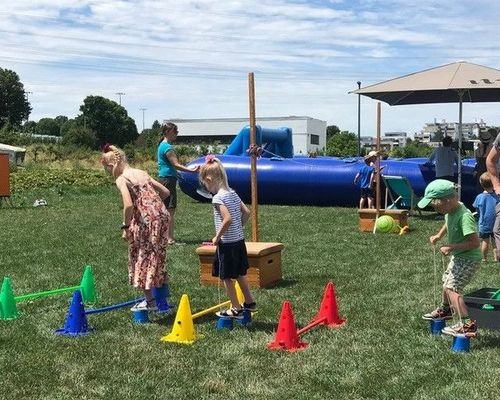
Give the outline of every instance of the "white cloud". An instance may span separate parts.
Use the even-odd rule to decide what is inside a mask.
[[[500,65],[495,39],[500,5],[482,0],[475,2],[457,1],[451,6],[434,0],[384,1],[367,0],[333,1],[265,0],[257,3],[249,0],[216,1],[212,0],[175,1],[47,0],[37,1],[35,10],[31,1],[19,0],[0,13],[0,67],[13,69],[18,72],[27,90],[32,91],[33,119],[62,114],[73,118],[86,95],[95,94],[118,100],[117,92],[125,92],[121,102],[142,128],[142,112],[138,109],[145,107],[146,126],[156,118],[243,117],[248,113],[246,77],[251,70],[256,74],[257,111],[261,116],[310,115],[355,132],[357,128],[357,96],[347,94],[359,80],[365,85],[461,59],[496,67]],[[414,132],[432,118],[456,120],[458,112],[454,106],[386,107],[383,130],[403,130]],[[484,115],[488,123],[500,124],[495,105],[464,105],[464,118],[479,118]],[[374,100],[362,99],[362,127],[374,127]]]

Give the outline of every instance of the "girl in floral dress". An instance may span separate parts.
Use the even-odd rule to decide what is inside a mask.
[[[144,310],[153,311],[157,309],[151,289],[161,287],[167,282],[168,278],[165,268],[166,247],[168,242],[167,234],[169,221],[169,215],[162,201],[170,195],[169,190],[152,178],[144,171],[130,167],[122,150],[112,145],[105,145],[101,161],[106,171],[114,177],[123,201],[123,210],[122,237],[129,243],[128,256],[129,284],[144,291],[145,300],[135,305],[132,310]]]

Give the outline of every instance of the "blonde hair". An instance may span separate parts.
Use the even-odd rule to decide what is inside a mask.
[[[207,156],[205,164],[202,165],[199,172],[199,180],[202,185],[206,185],[207,180],[208,176],[212,181],[217,183],[228,189],[229,187],[227,175],[225,169],[220,161],[216,158],[212,156]]]
[[[484,173],[480,175],[479,182],[483,189],[488,190],[493,188],[493,184],[492,183],[491,178],[488,172],[484,172]]]
[[[106,152],[102,155],[101,162],[102,164],[113,165],[112,172],[113,177],[117,178],[119,170],[123,168],[124,165],[128,163],[124,151],[117,147],[113,145],[107,145],[105,149]]]

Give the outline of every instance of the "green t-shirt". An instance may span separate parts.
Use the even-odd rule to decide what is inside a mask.
[[[445,215],[445,221],[447,226],[448,240],[448,244],[456,244],[464,242],[466,236],[478,232],[477,224],[471,212],[464,205],[460,203],[460,207],[455,212]],[[453,250],[452,253],[455,256],[466,259],[478,261],[482,260],[482,255],[479,245],[478,247],[470,250]]]

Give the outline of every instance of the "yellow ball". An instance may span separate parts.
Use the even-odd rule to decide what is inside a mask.
[[[386,215],[379,217],[376,222],[376,230],[377,232],[386,233],[392,232],[394,231],[396,227],[396,223],[394,219],[390,216]]]

